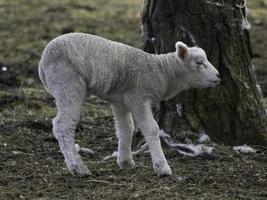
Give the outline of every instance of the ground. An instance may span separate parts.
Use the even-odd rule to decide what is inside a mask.
[[[258,151],[253,154],[239,154],[233,151],[232,147],[213,143],[207,144],[215,147],[212,157],[184,157],[163,146],[174,175],[170,177],[160,178],[154,174],[149,155],[144,153],[134,157],[138,167],[130,170],[120,170],[116,164],[115,157],[103,162],[104,157],[112,154],[116,149],[117,143],[110,106],[105,102],[93,97],[88,97],[84,106],[81,120],[77,129],[76,141],[80,146],[92,149],[97,153],[93,156],[83,154],[83,160],[94,175],[84,178],[69,176],[57,143],[52,134],[51,120],[56,114],[53,98],[47,94],[41,85],[37,77],[37,64],[44,46],[54,37],[67,32],[82,31],[96,34],[135,46],[140,47],[139,9],[142,1],[138,0],[133,1],[129,0],[122,1],[116,0],[62,0],[58,1],[46,0],[12,0],[8,1],[0,0],[0,92],[0,199],[154,199],[267,199],[267,147],[254,146]],[[267,70],[267,53],[265,49],[267,45],[267,0],[254,0],[248,2],[250,10],[249,20],[252,24],[251,39],[256,56],[254,61],[261,86],[265,89]],[[141,139],[137,131],[134,146],[134,150]]]

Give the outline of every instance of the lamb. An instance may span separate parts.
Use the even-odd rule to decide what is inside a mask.
[[[86,93],[95,95],[111,103],[116,129],[116,134],[118,138],[118,152],[117,163],[121,169],[135,167],[135,163],[132,156],[131,147],[132,138],[134,130],[134,120],[142,132],[149,147],[153,166],[155,172],[160,175],[171,175],[172,171],[168,164],[162,149],[159,134],[159,127],[153,116],[151,108],[154,104],[173,97],[182,90],[186,90],[190,88],[203,88],[216,86],[220,80],[219,73],[213,65],[208,61],[204,50],[197,47],[187,47],[187,45],[181,42],[176,43],[176,52],[160,55],[149,54],[136,48],[93,35],[82,33],[70,33],[58,37],[52,40],[46,47],[43,53],[40,61],[38,70],[40,79],[47,91],[55,98],[58,111],[57,115],[53,120],[53,133],[59,143],[61,151],[64,156],[67,167],[72,174],[77,174],[82,176],[91,174],[76,150],[74,139],[75,129],[79,120],[81,107],[85,97]]]

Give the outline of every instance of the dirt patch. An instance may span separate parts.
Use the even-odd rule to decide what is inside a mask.
[[[1,119],[0,136],[0,199],[216,199],[267,199],[267,175],[267,149],[263,147],[255,147],[259,152],[245,155],[234,152],[231,148],[222,145],[212,144],[215,148],[212,159],[203,157],[194,158],[181,156],[164,146],[167,158],[174,174],[170,177],[160,178],[153,172],[149,154],[145,153],[134,157],[137,167],[131,170],[119,170],[115,158],[103,161],[104,157],[113,153],[117,146],[117,141],[109,106],[104,102],[91,97],[84,106],[85,112],[77,129],[76,142],[82,147],[86,147],[97,151],[95,155],[87,155],[82,158],[94,175],[85,178],[73,177],[68,172],[58,145],[52,134],[51,127],[51,117],[39,119],[32,117],[19,119],[24,114],[17,112],[14,117],[8,116]],[[24,92],[23,99],[19,100],[11,107],[15,110],[31,99],[39,99],[39,104],[46,104],[41,97],[26,95],[31,92]],[[8,105],[0,111],[7,114]],[[94,117],[87,114],[94,113],[97,108],[98,112]],[[41,112],[39,108],[35,106],[33,112]]]

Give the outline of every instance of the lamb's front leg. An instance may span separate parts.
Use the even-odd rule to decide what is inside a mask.
[[[172,173],[171,169],[168,164],[162,149],[160,140],[159,135],[159,127],[153,116],[152,109],[151,111],[151,106],[148,102],[140,105],[133,106],[132,110],[133,116],[139,127],[144,135],[145,139],[148,144],[152,159],[152,160],[154,171],[160,175],[171,175]]]
[[[116,134],[118,138],[118,153],[117,162],[120,168],[123,169],[128,167],[132,168],[135,167],[135,163],[132,156],[131,147],[132,138],[134,130],[134,125],[132,117],[130,112],[127,111],[124,107],[112,104],[112,109],[114,116],[116,128]]]

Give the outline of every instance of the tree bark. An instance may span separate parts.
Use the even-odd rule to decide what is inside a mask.
[[[212,139],[229,144],[242,144],[246,143],[259,144],[266,144],[266,115],[263,104],[261,95],[256,85],[256,79],[254,69],[251,60],[253,56],[248,29],[248,24],[245,19],[246,15],[245,0],[144,0],[143,8],[141,12],[142,22],[142,35],[143,49],[150,53],[160,54],[175,51],[175,45],[176,41],[182,41],[191,46],[199,46],[205,50],[211,63],[218,68],[223,80],[217,88],[213,89],[204,89],[200,90],[194,89],[182,92],[173,99],[160,104],[160,110],[157,115],[159,124],[165,131],[174,135],[188,132],[196,134],[205,131]]]

